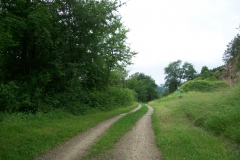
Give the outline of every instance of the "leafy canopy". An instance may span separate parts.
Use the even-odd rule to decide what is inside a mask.
[[[91,0],[22,0],[1,0],[0,5],[0,89],[0,102],[2,102],[0,111],[7,111],[11,112],[18,111],[34,112],[39,110],[48,111],[49,109],[63,107],[68,110],[77,110],[81,111],[89,107],[94,107],[101,106],[105,103],[101,99],[112,99],[112,105],[109,101],[109,106],[116,105],[117,94],[113,94],[109,97],[110,93],[126,93],[133,94],[129,90],[123,91],[123,80],[126,76],[125,67],[131,63],[131,59],[137,53],[131,50],[130,45],[126,43],[128,30],[123,24],[118,9],[124,4],[117,0],[101,0],[97,1]],[[95,99],[96,95],[101,95],[99,99]],[[117,92],[116,86],[120,90]]]
[[[137,94],[137,97],[138,101],[145,102],[151,101],[152,100],[158,98],[157,86],[154,80],[149,76],[138,72],[132,75],[131,75],[129,79],[127,79],[126,84],[125,86],[130,89],[134,90]]]
[[[165,79],[165,86],[167,86],[169,90],[169,94],[170,93],[174,92],[177,88],[179,86],[183,83],[182,82],[194,79],[197,73],[192,64],[187,62],[186,62],[182,65],[181,66],[182,62],[181,60],[176,60],[178,61],[170,62],[168,66],[164,68],[164,73],[166,74]]]

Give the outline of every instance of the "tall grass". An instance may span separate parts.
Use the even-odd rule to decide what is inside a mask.
[[[230,90],[226,90],[219,92],[201,94],[203,93],[189,93],[185,100],[180,102],[179,104],[182,109],[187,117],[197,126],[204,128],[204,129],[213,133],[216,135],[226,137],[232,141],[236,143],[240,143],[240,95],[240,85]]]
[[[69,113],[65,112],[61,110],[56,110],[47,114],[39,113],[35,114],[26,114],[20,113],[11,115],[2,113],[0,115],[1,119],[0,124],[0,159],[9,160],[7,159],[16,160],[14,159],[25,160],[32,159],[40,154],[61,143],[65,141],[75,135],[79,133],[84,131],[89,128],[104,120],[117,115],[123,113],[127,112],[138,106],[137,102],[132,105],[124,108],[118,108],[108,112],[101,112],[89,114],[81,116],[75,116]]]
[[[188,81],[181,86],[181,91],[186,92],[191,91],[204,92],[208,92],[220,90],[223,88],[228,88],[229,86],[229,84],[225,83],[227,82],[216,80],[217,79],[213,80],[215,79],[211,80],[209,77],[209,79],[201,80],[194,80]]]
[[[178,99],[176,93],[164,99],[149,103],[154,107],[155,111],[152,118],[153,120],[153,126],[157,136],[156,140],[158,145],[163,151],[165,159],[207,159],[238,159],[240,156],[239,146],[240,142],[240,95],[240,87],[239,85],[234,88],[226,90],[227,89],[216,92],[205,93],[195,92],[189,92],[184,94],[182,99]]]

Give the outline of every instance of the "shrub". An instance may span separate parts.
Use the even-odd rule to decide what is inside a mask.
[[[181,91],[186,92],[192,91],[203,92],[209,92],[221,89],[221,88],[225,88],[230,86],[225,82],[221,81],[216,81],[216,80],[214,81],[210,80],[212,81],[206,80],[191,80],[193,81],[189,81],[185,83],[181,86]]]
[[[17,109],[19,105],[17,100],[18,98],[18,91],[19,87],[17,86],[15,82],[11,81],[6,84],[0,84],[0,102],[1,108],[0,106],[0,111],[5,111],[12,112],[16,110],[16,107]]]

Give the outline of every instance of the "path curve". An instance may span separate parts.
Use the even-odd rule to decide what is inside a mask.
[[[110,152],[109,154],[110,156],[111,157],[106,159],[121,160],[157,160],[161,159],[161,154],[159,150],[156,145],[155,139],[155,135],[152,128],[151,115],[152,115],[154,111],[152,107],[148,106],[148,111],[143,117],[139,119],[135,126],[132,128],[133,129],[126,134],[125,134]]]
[[[78,160],[83,158],[87,153],[92,144],[96,142],[105,131],[114,123],[119,119],[127,114],[126,112],[125,114],[121,114],[119,115],[104,121],[82,133],[74,137],[68,141],[61,145],[51,150],[45,154],[40,156],[41,157],[36,158],[36,160]],[[142,106],[140,104],[138,107],[127,113],[134,112],[137,110]]]

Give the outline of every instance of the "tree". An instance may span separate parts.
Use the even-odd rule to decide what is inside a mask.
[[[231,42],[229,42],[228,46],[227,44],[227,49],[225,50],[223,55],[223,59],[222,59],[225,63],[226,65],[228,62],[232,62],[232,64],[234,64],[236,69],[240,70],[240,55],[239,57],[240,53],[240,36],[238,33]]]
[[[197,72],[196,71],[191,63],[185,62],[181,67],[182,61],[180,60],[176,60],[178,61],[171,62],[168,66],[164,68],[164,73],[166,74],[165,79],[165,86],[167,86],[169,90],[169,93],[171,93],[178,89],[176,88],[181,85],[183,81],[186,81],[191,80],[195,77]]]
[[[126,29],[125,28],[121,22],[121,18],[118,16],[116,16],[115,19],[110,27],[110,28],[106,34],[106,36],[102,45],[102,52],[100,53],[105,65],[103,69],[104,79],[104,89],[107,89],[110,80],[111,72],[118,67],[119,68],[123,68],[131,64],[131,58],[137,54],[136,52],[130,50],[130,48],[126,43],[127,38],[126,34],[130,31]]]
[[[192,80],[196,77],[197,72],[196,71],[191,63],[185,62],[183,65],[181,71],[182,69],[181,73],[182,71],[182,78],[187,81]]]
[[[203,66],[200,73],[203,74],[207,72],[209,72],[209,70],[207,66]]]
[[[203,66],[201,70],[200,75],[201,77],[205,78],[209,77],[210,73],[210,72],[207,66]]]
[[[0,30],[0,38],[1,58],[4,59],[1,67],[3,68],[5,74],[4,77],[5,80],[13,80],[20,79],[30,74],[49,68],[53,67],[49,62],[53,61],[57,57],[51,52],[53,48],[53,41],[52,36],[53,30],[51,13],[49,9],[48,3],[44,1],[36,1],[24,0],[26,1],[12,0],[8,1],[6,0],[2,0],[0,4],[0,15],[1,19]]]
[[[102,0],[100,1],[68,0],[0,0],[0,7],[0,89],[9,88],[15,99],[11,100],[17,105],[10,111],[35,111],[42,107],[51,106],[48,108],[55,108],[61,105],[70,108],[88,105],[92,107],[91,98],[98,94],[107,96],[107,92],[109,86],[118,87],[123,91],[123,80],[126,76],[125,67],[131,63],[131,58],[137,53],[131,50],[130,45],[126,43],[128,30],[122,23],[118,10],[123,4],[121,1]],[[7,91],[6,94],[0,94],[0,102],[10,105],[8,107],[15,106],[10,103],[6,103],[9,95]]]
[[[140,73],[138,72],[130,76],[130,78],[126,80],[126,84],[125,86],[130,89],[134,90],[137,94],[138,98],[138,101],[147,102],[152,100],[158,98],[157,87],[156,83],[155,82],[151,77],[144,74],[145,73]]]

